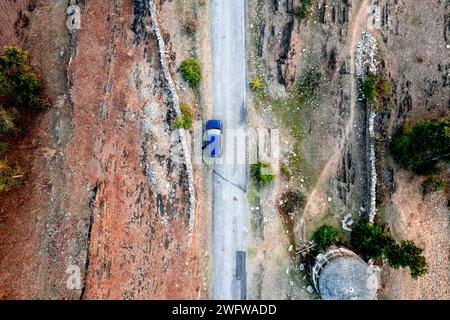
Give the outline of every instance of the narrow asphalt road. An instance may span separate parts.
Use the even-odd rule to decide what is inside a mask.
[[[249,221],[246,193],[247,177],[247,167],[245,163],[234,163],[215,164],[213,172],[213,206],[212,210],[213,256],[212,299],[246,299],[245,253],[247,248],[247,240]],[[246,61],[245,57],[246,5],[245,0],[211,0],[212,35],[212,58],[213,118],[222,120],[225,132],[230,129],[246,130]],[[235,151],[225,145],[223,158]]]

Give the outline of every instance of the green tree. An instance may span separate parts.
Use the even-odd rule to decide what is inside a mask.
[[[9,164],[4,160],[0,160],[0,192],[9,191],[14,185],[14,177],[16,173],[16,170],[9,166]]]
[[[200,66],[200,65],[197,59],[194,59],[190,58],[183,61],[180,66],[180,71],[183,78],[192,88],[197,88],[200,82],[201,77]]]
[[[427,273],[427,265],[425,257],[421,255],[423,249],[417,247],[412,241],[408,240],[404,240],[399,244],[392,244],[385,249],[385,255],[388,262],[391,267],[395,268],[399,268],[401,267],[410,269],[410,273],[411,277],[415,279]]]
[[[383,231],[382,225],[371,224],[362,220],[353,227],[351,234],[351,243],[354,248],[362,255],[366,258],[379,259],[382,257],[385,248],[390,245],[394,242],[392,238],[389,233]]]
[[[315,231],[312,236],[312,239],[316,245],[314,249],[317,251],[324,251],[329,247],[337,242],[338,238],[338,233],[337,229],[332,226],[328,225],[323,225]]]
[[[4,47],[4,53],[0,57],[0,99],[16,106],[24,106],[36,109],[42,107],[43,103],[40,97],[40,83],[36,74],[28,64],[28,54],[24,51],[15,47]]]
[[[272,170],[270,164],[265,162],[257,162],[256,164],[252,164],[250,169],[250,173],[252,177],[258,184],[263,186],[271,183],[275,177],[275,175]]]
[[[426,175],[440,172],[442,165],[450,163],[450,119],[440,119],[438,120],[421,120],[412,127],[405,127],[401,133],[394,137],[391,147],[394,157],[404,166],[410,168],[418,174]]]

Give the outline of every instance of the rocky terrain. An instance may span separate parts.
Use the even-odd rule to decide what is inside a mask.
[[[447,203],[448,193],[422,198],[419,184],[424,180],[407,173],[394,162],[389,152],[389,143],[392,136],[403,123],[431,117],[449,117],[448,63],[449,1],[416,2],[412,1],[374,1],[326,0],[313,2],[306,16],[300,19],[298,13],[300,1],[250,1],[250,78],[261,77],[264,81],[264,96],[253,94],[251,117],[253,125],[282,129],[280,165],[290,174],[279,173],[282,179],[256,196],[254,218],[257,222],[251,245],[251,287],[254,298],[315,298],[308,291],[308,281],[301,258],[294,253],[296,248],[305,247],[313,231],[324,223],[335,225],[348,237],[352,222],[370,214],[372,203],[371,190],[377,191],[377,206],[379,198],[388,198],[377,208],[376,219],[387,223],[397,240],[412,239],[423,249],[429,266],[429,274],[418,280],[413,280],[406,271],[383,268],[383,286],[378,297],[385,299],[449,299],[448,277],[449,273],[448,236],[449,220]],[[387,75],[392,88],[388,101],[390,107],[375,113],[374,140],[383,142],[376,148],[378,157],[373,168],[370,161],[369,129],[370,111],[363,101],[360,89],[360,76],[370,66],[363,62],[371,60],[375,63],[371,67]],[[293,219],[293,223],[285,224],[277,209],[284,200],[283,195],[290,190],[300,190],[305,196]],[[302,81],[313,73],[319,74],[313,88],[303,86]],[[363,32],[369,31],[377,42],[374,47],[371,41],[361,41]],[[314,89],[306,97],[296,94],[299,84],[302,91]],[[372,180],[375,168],[379,180]],[[376,190],[371,188],[371,180],[376,184]],[[279,290],[271,290],[276,282]]]
[[[375,120],[378,133],[388,141],[400,124],[413,123],[419,119],[446,118],[450,116],[449,70],[450,66],[449,43],[449,33],[450,1],[430,1],[426,3],[419,2],[399,1],[395,3],[383,0],[380,4],[382,15],[382,28],[379,34],[382,51],[382,62],[393,85],[392,99],[397,108],[378,114]],[[449,277],[450,273],[449,236],[450,220],[448,204],[449,193],[437,193],[423,197],[420,186],[424,179],[399,168],[392,160],[388,153],[379,173],[381,183],[390,186],[385,208],[381,208],[380,214],[386,218],[393,233],[400,239],[410,238],[423,248],[429,266],[428,275],[413,281],[406,272],[398,270],[385,270],[385,287],[381,296],[387,299],[449,299],[450,295]],[[450,182],[448,168],[444,173],[445,179]]]
[[[194,208],[190,206],[195,189],[201,187],[202,173],[198,170],[189,178],[181,144],[180,132],[171,124],[177,113],[174,97],[169,90],[170,81],[160,61],[172,61],[160,47],[153,19],[160,19],[160,11],[189,4],[155,2],[152,13],[149,0],[123,1],[60,1],[49,3],[42,1],[7,1],[2,2],[0,10],[1,33],[0,44],[21,46],[30,52],[33,64],[40,74],[52,107],[28,125],[22,139],[7,156],[16,161],[25,177],[21,186],[1,196],[0,255],[0,289],[7,298],[82,299],[104,298],[119,299],[199,298],[207,296],[205,257],[208,233],[204,233],[203,225],[209,225],[207,218],[200,210],[201,202]],[[81,14],[81,29],[67,30],[67,9],[70,4],[79,6]],[[72,288],[67,282],[74,270],[80,270],[81,284]],[[187,35],[173,42],[192,44]],[[162,36],[170,48],[171,42],[162,26]],[[171,24],[182,27],[184,21],[171,19]],[[176,79],[176,66],[171,66],[169,73]]]

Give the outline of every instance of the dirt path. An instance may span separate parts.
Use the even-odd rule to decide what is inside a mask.
[[[355,52],[357,43],[361,34],[365,28],[366,17],[366,13],[370,4],[370,0],[363,0],[359,5],[354,7],[352,17],[357,17],[350,22],[349,32],[350,36],[348,40],[348,45],[350,56],[349,66],[350,72],[350,86],[351,90],[350,101],[349,118],[344,129],[343,136],[337,144],[333,153],[321,172],[317,182],[308,198],[304,213],[304,219],[313,217],[321,214],[326,208],[328,200],[325,190],[325,186],[329,180],[337,171],[344,147],[350,136],[354,127],[355,109],[357,98],[357,83],[355,73]]]

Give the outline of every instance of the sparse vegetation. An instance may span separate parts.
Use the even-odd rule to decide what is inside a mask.
[[[7,144],[3,142],[0,142],[0,155],[1,155],[6,152],[7,148]]]
[[[174,124],[175,122],[175,127],[179,129],[190,129],[192,125],[192,113],[190,107],[186,104],[180,104],[180,107],[181,115],[176,118]]]
[[[281,213],[285,215],[291,214],[299,210],[299,209],[303,208],[306,203],[306,197],[304,193],[302,191],[298,190],[291,190],[282,194],[282,195],[278,204],[278,208]]]
[[[302,20],[307,17],[307,16],[310,11],[311,7],[314,3],[315,0],[300,0],[300,4],[299,5],[296,9],[295,12],[295,16],[300,20]]]
[[[252,91],[258,92],[262,91],[263,87],[263,83],[261,78],[257,76],[258,77],[254,77],[250,82],[250,87]]]
[[[252,164],[250,170],[251,177],[260,185],[263,186],[267,185],[271,183],[275,177],[275,175],[272,170],[270,164],[265,162],[257,162],[256,164]]]
[[[17,116],[17,112],[14,108],[10,111],[5,110],[1,105],[0,107],[0,136],[9,133],[14,130],[15,126],[14,122]]]
[[[201,76],[200,69],[200,65],[197,59],[190,58],[183,61],[180,66],[180,71],[183,78],[189,85],[189,86],[193,88],[197,88],[200,82]]]
[[[434,176],[430,177],[428,177],[422,184],[423,193],[426,194],[439,191],[445,191],[447,187],[447,183],[444,179]]]
[[[317,251],[324,251],[332,245],[338,242],[338,232],[336,228],[332,226],[328,225],[323,225],[315,231],[312,236],[312,240],[314,241],[315,245],[314,250]]]
[[[261,101],[261,105],[270,105],[274,115],[279,119],[288,130],[292,138],[292,151],[286,160],[289,164],[290,178],[291,180],[300,182],[300,177],[295,173],[302,172],[303,176],[307,176],[311,179],[307,183],[314,183],[315,176],[316,172],[309,166],[305,166],[307,157],[301,149],[302,141],[307,133],[307,129],[309,125],[308,118],[312,116],[312,109],[319,103],[321,96],[317,93],[322,92],[323,76],[323,70],[311,61],[300,73],[287,98],[270,98],[268,93],[260,94],[256,97]]]
[[[296,85],[297,94],[303,97],[307,98],[314,95],[319,86],[321,82],[323,77],[323,71],[317,68],[310,68],[300,77]]]
[[[6,160],[0,160],[0,192],[8,191],[11,190],[14,185],[14,177],[16,173],[16,170],[11,167]]]
[[[280,171],[284,177],[288,180],[290,180],[291,176],[291,171],[287,165],[281,165],[280,170]]]
[[[417,174],[426,175],[439,173],[442,169],[442,165],[450,163],[450,119],[441,119],[439,120],[422,120],[412,127],[406,126],[393,140],[391,148],[396,159],[403,165],[411,169]]]
[[[380,74],[376,75],[370,74],[365,76],[362,83],[362,91],[366,99],[370,102],[376,104],[380,103],[390,95],[391,91],[391,87],[389,81],[385,79],[383,75]]]
[[[184,28],[187,34],[188,33],[189,35],[193,35],[197,32],[198,26],[198,24],[197,19],[193,16],[188,16],[185,20],[184,24]]]

